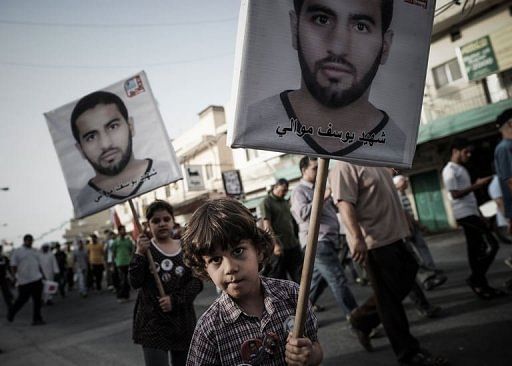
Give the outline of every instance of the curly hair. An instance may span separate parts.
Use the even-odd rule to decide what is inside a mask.
[[[256,220],[248,209],[236,200],[228,198],[221,198],[207,201],[194,212],[185,230],[182,241],[185,263],[200,277],[205,279],[209,278],[206,272],[206,264],[202,256],[211,255],[216,249],[226,250],[233,249],[243,240],[249,240],[258,252],[262,254],[263,260],[259,265],[261,269],[273,250],[273,242],[271,234],[257,227]]]

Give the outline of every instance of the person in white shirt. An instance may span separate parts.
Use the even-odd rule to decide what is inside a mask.
[[[55,275],[59,273],[59,268],[56,259],[54,255],[50,250],[50,245],[46,243],[41,246],[40,266],[46,280],[54,281]],[[46,305],[53,305],[53,300],[52,302],[53,295],[43,292],[43,300]]]
[[[474,191],[483,187],[489,183],[492,177],[479,178],[472,185],[469,173],[463,165],[471,158],[472,147],[467,139],[456,138],[452,144],[450,160],[443,169],[442,174],[445,187],[448,192],[454,216],[457,222],[463,229],[466,236],[468,259],[472,275],[465,281],[478,297],[487,300],[504,295],[503,291],[491,287],[488,283],[486,274],[495,257],[499,247],[498,243],[491,233],[487,224],[480,213]]]
[[[87,252],[85,249],[84,244],[82,240],[78,240],[78,248],[73,251],[74,271],[80,295],[85,298],[87,296],[88,288],[87,290],[86,280],[89,266]]]
[[[8,312],[7,319],[10,323],[13,321],[16,314],[24,305],[31,296],[33,305],[33,320],[32,325],[41,325],[45,323],[41,315],[42,292],[43,288],[41,268],[40,269],[41,262],[40,253],[32,248],[33,236],[27,233],[23,239],[23,246],[15,250],[11,257],[11,265],[12,271],[16,276],[18,287],[18,296],[15,302]]]

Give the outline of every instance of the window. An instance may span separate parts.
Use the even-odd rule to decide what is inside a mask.
[[[169,198],[171,195],[171,187],[172,186],[169,185],[165,186],[165,194],[166,198]]]
[[[259,156],[258,151],[259,150],[247,149],[245,150],[246,154],[246,161],[249,161],[258,157]]]
[[[211,164],[207,164],[206,166],[205,164],[205,175],[207,180],[209,180],[213,178],[213,171],[212,166]]]
[[[451,41],[454,42],[462,38],[461,32],[460,29],[452,29],[451,33],[450,31]]]
[[[462,74],[457,58],[451,60],[446,63],[436,67],[432,69],[435,84],[438,89],[444,86],[462,78]]]

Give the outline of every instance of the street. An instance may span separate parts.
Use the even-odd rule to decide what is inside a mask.
[[[132,314],[134,301],[123,304],[117,303],[115,296],[108,291],[92,292],[87,299],[81,299],[75,290],[66,299],[56,298],[55,305],[43,307],[43,314],[48,325],[31,327],[31,304],[26,304],[13,323],[7,323],[5,306],[2,300],[0,307],[0,348],[4,353],[0,355],[0,366],[93,365],[143,365],[142,349],[131,341]],[[469,271],[465,251],[464,237],[461,231],[426,237],[438,266],[446,271],[448,283],[426,294],[433,304],[442,306],[443,312],[441,317],[434,319],[424,319],[419,316],[408,298],[405,303],[413,335],[417,336],[422,346],[435,354],[440,354],[448,358],[452,365],[477,366],[487,365],[492,366],[510,365],[512,357],[512,296],[486,301],[478,299],[464,283]],[[395,357],[385,336],[372,340],[375,350],[372,354],[364,351],[348,327],[341,312],[337,308],[330,293],[327,289],[318,302],[327,308],[324,312],[318,313],[320,341],[324,350],[324,365],[396,365]],[[512,245],[502,245],[489,274],[490,284],[502,288],[504,281],[512,276],[512,272],[503,262],[512,252]],[[215,289],[211,284],[207,284],[195,303],[198,316],[206,309],[216,296]],[[370,292],[369,288],[350,283],[358,302],[362,303]]]

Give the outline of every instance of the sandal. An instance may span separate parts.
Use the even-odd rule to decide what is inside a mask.
[[[493,295],[493,297],[504,297],[508,295],[507,293],[501,290],[490,287],[487,287],[487,289],[485,289]]]
[[[478,286],[474,284],[468,279],[466,282],[467,284],[476,295],[482,299],[487,300],[494,299],[495,295],[492,291],[488,290],[492,288],[485,286]]]

